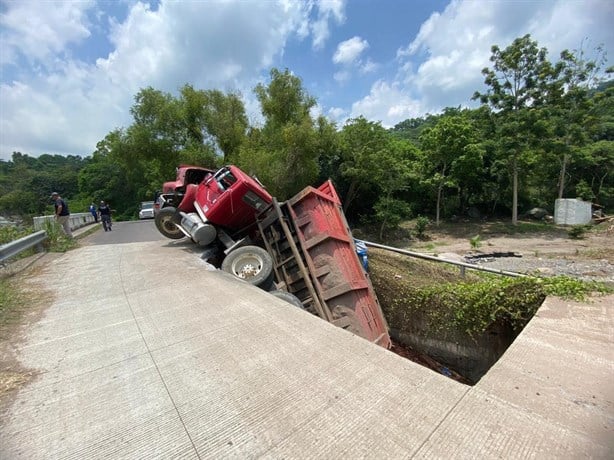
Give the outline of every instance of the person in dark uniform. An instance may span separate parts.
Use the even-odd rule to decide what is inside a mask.
[[[104,202],[106,201],[101,201],[98,207],[98,213],[103,225],[104,231],[111,231],[112,229],[111,214],[111,210],[109,206]]]

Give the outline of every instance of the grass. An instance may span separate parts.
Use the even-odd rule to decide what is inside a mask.
[[[47,239],[45,242],[45,248],[51,252],[65,252],[78,246],[78,244],[75,238],[68,238],[63,232],[59,224],[53,221],[44,221],[43,230],[45,230],[47,235]]]

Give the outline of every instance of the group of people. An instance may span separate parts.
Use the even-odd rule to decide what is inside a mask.
[[[88,209],[93,216],[97,224],[99,217],[102,222],[105,231],[112,231],[111,211],[110,207],[104,202],[106,201],[101,201],[97,209],[93,202]]]
[[[54,202],[55,216],[56,221],[62,228],[65,235],[71,238],[73,237],[70,225],[70,212],[66,201],[56,192],[52,192],[50,199]],[[97,209],[93,202],[89,207],[89,211],[93,216],[97,224],[100,218],[105,231],[112,231],[111,210],[107,203],[105,201],[101,201]]]

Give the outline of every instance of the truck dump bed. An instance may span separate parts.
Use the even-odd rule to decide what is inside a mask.
[[[258,217],[258,225],[266,249],[272,257],[276,283],[299,298],[307,310],[336,325],[346,329],[372,342],[387,348],[391,345],[386,322],[371,283],[357,256],[354,241],[341,207],[341,203],[332,182],[328,181],[317,189],[308,187],[289,200],[280,204],[276,200]]]

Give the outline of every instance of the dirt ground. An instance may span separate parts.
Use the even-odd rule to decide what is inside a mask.
[[[421,252],[444,258],[463,260],[467,257],[478,256],[480,265],[523,273],[539,272],[549,275],[565,275],[574,276],[584,279],[614,283],[614,223],[608,222],[594,226],[577,239],[571,238],[568,233],[569,227],[554,227],[542,232],[527,231],[510,234],[510,226],[504,226],[500,223],[487,223],[445,224],[441,228],[431,227],[426,231],[427,238],[423,240],[411,240],[405,248],[412,251]],[[472,245],[470,241],[479,235],[478,244]],[[497,257],[504,254],[509,257]]]

